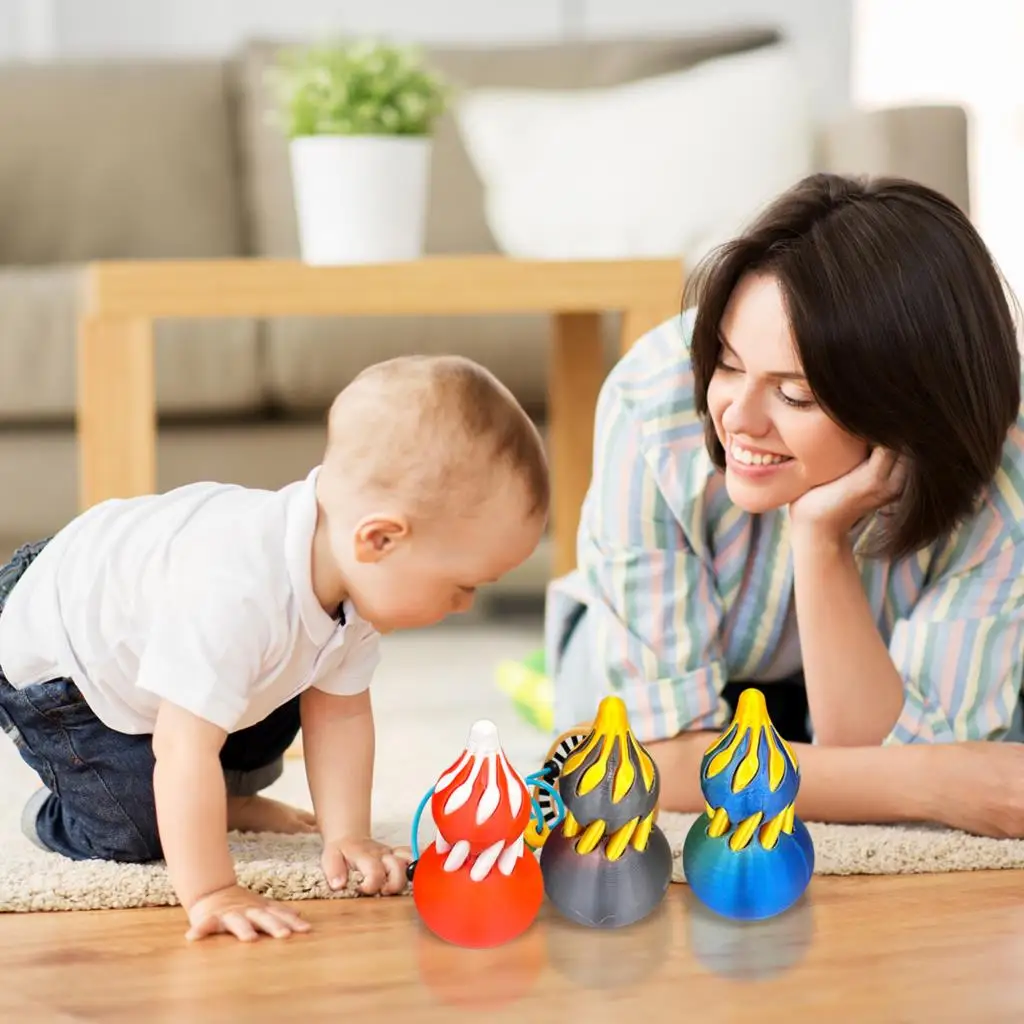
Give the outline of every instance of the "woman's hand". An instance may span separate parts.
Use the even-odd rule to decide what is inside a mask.
[[[929,819],[974,834],[998,838],[1024,838],[1024,743],[990,741],[986,742],[968,742],[937,746],[931,749],[936,784],[931,787]]]
[[[791,522],[796,527],[830,539],[842,539],[862,517],[893,501],[899,494],[905,479],[905,468],[895,454],[883,448],[875,448],[868,457],[854,469],[833,481],[812,488],[790,505]]]

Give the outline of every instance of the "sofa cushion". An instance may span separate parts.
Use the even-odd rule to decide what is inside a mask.
[[[244,236],[236,173],[237,138],[228,66],[221,63],[112,63],[0,64],[0,264],[43,265],[103,258],[216,257],[242,253]]]
[[[822,127],[819,137],[819,163],[823,169],[843,173],[903,176],[921,182],[945,194],[966,212],[971,213],[969,121],[965,108],[952,104],[919,104],[873,110],[856,109],[848,111]]]
[[[75,414],[75,375],[76,299],[81,272],[75,267],[60,266],[45,268],[0,268],[0,424],[66,422]],[[156,383],[158,412],[170,416],[191,416],[254,411],[263,404],[258,354],[258,336],[254,320],[159,321],[156,326]]]
[[[451,351],[471,356],[490,368],[531,408],[545,401],[548,324],[544,317],[450,318],[446,317],[339,321],[294,320],[272,321],[267,325],[267,386],[286,408],[322,409],[345,383],[368,362],[399,352]],[[719,54],[742,52],[777,41],[778,33],[767,28],[701,34],[680,38],[485,47],[426,48],[425,58],[464,90],[479,87],[573,89],[613,85],[686,68]],[[248,215],[256,254],[278,258],[297,258],[299,249],[286,138],[273,122],[272,96],[265,79],[281,43],[255,42],[245,49],[238,64],[242,110],[242,164]],[[485,219],[482,184],[465,150],[452,112],[439,119],[434,139],[426,240],[427,253],[494,252],[497,247]],[[609,326],[607,353],[615,357],[614,326]]]
[[[455,107],[461,133],[485,188],[487,221],[503,252],[524,259],[610,259],[684,256],[691,265],[703,258],[710,246],[729,239],[759,208],[813,169],[814,131],[805,77],[791,46],[780,44],[704,61],[697,67],[615,86],[581,90],[519,89],[470,90]]]

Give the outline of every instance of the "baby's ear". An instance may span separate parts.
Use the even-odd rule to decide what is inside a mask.
[[[409,531],[408,523],[402,516],[374,515],[363,519],[357,526],[355,533],[355,554],[358,561],[369,563],[376,562],[387,556],[394,548],[396,543],[408,535]]]

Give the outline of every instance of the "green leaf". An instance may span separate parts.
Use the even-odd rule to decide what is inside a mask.
[[[365,40],[348,43],[326,44],[284,51],[268,73],[268,85],[275,96],[278,120],[287,136],[292,138],[305,135],[429,135],[451,100],[454,89],[446,79],[425,64],[418,48]]]

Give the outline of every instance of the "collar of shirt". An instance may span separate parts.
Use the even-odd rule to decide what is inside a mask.
[[[312,544],[317,520],[316,482],[320,467],[316,466],[290,495],[286,516],[286,533],[285,552],[289,579],[299,604],[300,615],[307,633],[316,645],[321,646],[327,642],[339,627],[344,628],[356,619],[355,609],[349,600],[342,604],[342,621],[333,618],[321,605],[314,592],[312,580]]]

